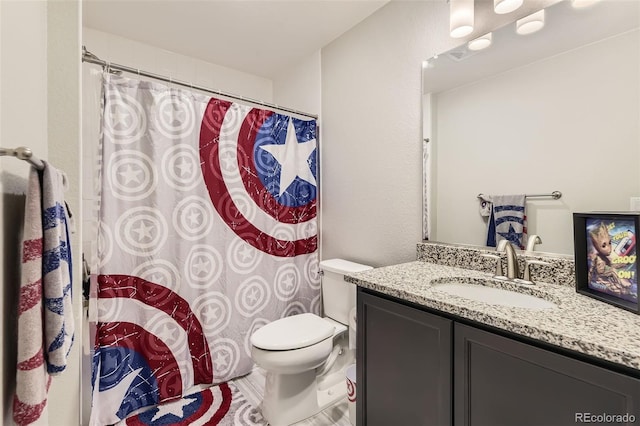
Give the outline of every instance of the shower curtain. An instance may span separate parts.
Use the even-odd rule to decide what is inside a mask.
[[[97,304],[97,327],[93,365],[92,425],[112,424],[146,407],[177,399],[198,384],[217,384],[251,372],[250,338],[253,331],[278,318],[305,312],[320,313],[320,286],[317,244],[316,198],[317,194],[316,123],[156,83],[105,74],[103,90],[97,282],[95,292]]]

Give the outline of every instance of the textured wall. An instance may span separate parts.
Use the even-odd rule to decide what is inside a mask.
[[[41,158],[48,159],[47,132],[47,7],[46,2],[11,2],[1,1],[0,6],[0,101],[0,146],[11,148],[24,145],[29,146]],[[3,424],[12,425],[11,400],[15,385],[17,306],[20,278],[19,272],[21,233],[24,214],[24,195],[29,167],[24,161],[0,156],[0,248],[2,304],[0,315],[2,322],[0,333],[2,344],[2,363],[0,369],[1,388],[0,396]]]
[[[49,160],[58,168],[66,173],[69,185],[65,198],[76,220],[74,232],[72,236],[73,270],[73,298],[75,322],[75,341],[70,353],[67,368],[62,374],[53,378],[48,399],[50,424],[71,425],[80,424],[80,399],[81,389],[79,377],[82,328],[82,285],[81,250],[82,232],[80,219],[83,213],[81,209],[82,180],[80,159],[82,155],[80,135],[81,123],[81,85],[80,76],[81,64],[79,56],[81,49],[81,1],[62,1],[60,2],[48,2],[47,11],[48,116]],[[89,392],[90,388],[82,391]]]
[[[459,44],[448,36],[448,7],[446,2],[393,1],[322,50],[322,142],[323,258],[342,257],[377,266],[415,260],[415,244],[421,240],[422,204],[421,87],[421,62],[437,53]]]
[[[321,111],[321,94],[320,90],[321,76],[321,56],[320,49],[300,62],[297,66],[287,70],[273,80],[273,103],[304,112],[319,115]]]

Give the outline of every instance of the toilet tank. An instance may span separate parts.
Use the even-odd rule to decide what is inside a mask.
[[[344,275],[348,275],[354,273],[374,269],[370,266],[361,264],[341,259],[332,259],[320,261],[320,270],[323,271],[322,280],[322,291],[324,312],[324,316],[328,317],[346,325],[349,325],[349,311],[356,306],[356,285],[344,281]]]

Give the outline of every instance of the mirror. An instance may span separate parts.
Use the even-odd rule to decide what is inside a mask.
[[[572,2],[562,1],[545,9],[545,25],[538,33],[517,35],[514,22],[492,32],[492,45],[482,51],[470,51],[466,44],[427,60],[423,65],[424,209],[424,238],[434,241],[479,245],[486,245],[487,221],[480,215],[478,194],[496,195],[513,194],[543,195],[558,191],[562,193],[560,200],[547,196],[526,198],[527,234],[538,234],[542,241],[535,250],[573,255],[572,213],[594,211],[629,211],[634,197],[640,197],[640,3],[634,0],[601,1],[584,8],[574,8]]]

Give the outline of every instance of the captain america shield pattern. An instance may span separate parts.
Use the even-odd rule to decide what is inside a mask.
[[[212,98],[206,108],[200,132],[200,153],[202,170],[211,199],[216,209],[227,225],[241,238],[256,248],[272,255],[287,257],[314,252],[317,247],[317,228],[315,224],[317,187],[315,121],[304,121],[265,110],[252,108]]]
[[[232,391],[227,383],[223,383],[217,386],[206,389],[200,392],[188,395],[177,401],[161,405],[129,418],[122,422],[122,426],[202,426],[217,425],[229,411],[232,401]]]

